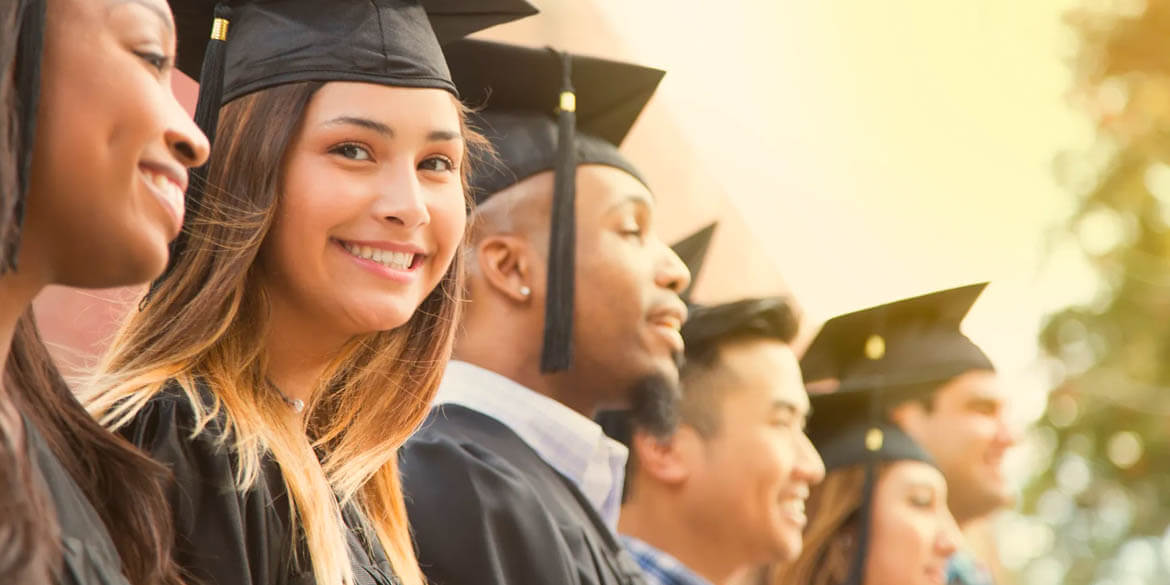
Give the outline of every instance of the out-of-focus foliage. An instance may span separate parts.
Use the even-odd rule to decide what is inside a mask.
[[[1061,383],[1054,391],[1037,432],[1050,447],[1052,465],[1024,493],[1024,511],[1050,527],[1051,545],[1030,564],[1032,579],[1020,577],[1020,583],[1033,583],[1039,577],[1068,585],[1170,583],[1170,350],[1170,0],[1131,1],[1093,2],[1066,17],[1079,42],[1073,65],[1076,79],[1070,97],[1095,123],[1098,137],[1092,150],[1064,155],[1056,169],[1078,206],[1066,229],[1101,276],[1095,300],[1051,315],[1041,335],[1044,348],[1065,366]]]

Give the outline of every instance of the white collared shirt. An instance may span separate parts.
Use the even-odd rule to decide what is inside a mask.
[[[447,367],[434,405],[455,404],[474,410],[497,420],[510,428],[547,463],[575,484],[593,505],[610,529],[615,531],[619,514],[628,448],[605,435],[599,424],[556,401],[527,388],[499,374],[466,362],[451,360]]]

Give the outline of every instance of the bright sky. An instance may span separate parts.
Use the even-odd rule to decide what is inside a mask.
[[[983,280],[994,281],[967,321],[966,329],[1018,383],[1038,388],[1046,384],[1036,373],[1036,333],[1042,314],[1087,296],[1093,284],[1073,253],[1063,253],[1046,263],[1044,249],[1053,227],[1070,209],[1071,196],[1057,185],[1052,168],[1056,154],[1088,145],[1093,135],[1086,119],[1065,103],[1074,38],[1060,17],[1076,0],[904,0],[896,2],[737,0],[596,0],[636,58],[669,70],[658,97],[679,121],[815,322],[847,311],[940,288]]]

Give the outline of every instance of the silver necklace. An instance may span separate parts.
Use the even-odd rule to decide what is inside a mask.
[[[298,414],[304,410],[305,405],[303,400],[299,399],[292,399],[281,390],[269,377],[265,379],[270,386],[293,411]]]

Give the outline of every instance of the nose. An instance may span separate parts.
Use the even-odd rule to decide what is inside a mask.
[[[656,284],[680,294],[688,287],[691,281],[691,274],[686,265],[672,249],[660,240],[655,240],[659,250],[659,258],[655,276]]]
[[[412,161],[407,163],[389,165],[389,172],[380,176],[384,177],[379,186],[379,195],[374,207],[374,212],[377,217],[390,223],[409,229],[415,229],[430,222],[430,217],[426,202],[425,190],[419,180]]]
[[[812,485],[818,485],[824,478],[826,471],[822,458],[806,434],[802,432],[800,444],[800,458],[796,469],[805,481]]]
[[[939,527],[935,541],[935,551],[941,557],[948,558],[956,552],[963,539],[962,534],[953,516],[945,505],[941,507],[938,517]]]
[[[207,138],[180,104],[173,94],[168,91],[167,126],[164,138],[170,153],[179,163],[188,168],[201,166],[208,160],[210,146]]]
[[[999,417],[996,438],[997,442],[1007,448],[1016,445],[1020,438],[1018,430],[1003,417]]]

